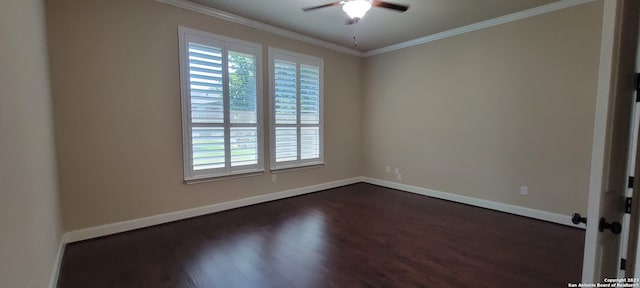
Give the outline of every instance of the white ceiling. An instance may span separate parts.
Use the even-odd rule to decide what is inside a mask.
[[[216,9],[330,42],[342,46],[364,52],[422,37],[490,19],[552,3],[557,0],[391,0],[387,2],[409,5],[409,10],[403,14],[391,10],[373,7],[357,25],[345,25],[347,17],[339,5],[303,13],[302,8],[334,2],[330,0],[191,0],[191,1]],[[354,48],[354,31],[357,37],[358,46]]]

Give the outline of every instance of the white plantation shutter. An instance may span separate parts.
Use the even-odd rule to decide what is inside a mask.
[[[298,151],[297,146],[297,127],[279,127],[275,126],[275,156],[276,162],[293,161],[297,160]]]
[[[224,128],[215,128],[193,127],[192,132],[193,161],[192,165],[194,170],[202,170],[225,167],[225,155]]]
[[[261,49],[259,45],[187,28],[179,27],[183,117],[183,135],[185,167],[185,180],[189,181],[221,176],[262,171],[261,127],[260,66]]]
[[[205,123],[210,125],[197,126],[192,128],[192,164],[194,170],[202,170],[225,167],[224,115],[222,65],[222,52],[221,48],[210,47],[193,43],[189,43],[188,51],[189,81],[191,104],[191,123],[196,124]]]
[[[256,128],[252,127],[232,127],[230,130],[231,158],[230,164],[233,167],[257,164],[258,160],[258,132]]]
[[[322,149],[322,71],[323,63],[321,59],[269,47],[269,54],[271,94],[271,140],[272,146],[271,169],[279,169],[322,164],[323,160]]]
[[[320,134],[319,127],[301,127],[301,134],[300,138],[301,146],[301,159],[305,160],[319,158],[320,154]]]
[[[297,69],[296,64],[297,63],[279,60],[275,60],[274,73],[275,81],[273,85],[275,96],[274,102],[275,106],[275,118],[276,124],[297,124]]]
[[[297,130],[295,126],[297,122],[297,66],[295,62],[282,61],[276,59],[274,66],[274,82],[273,86],[275,98],[274,97],[275,121],[275,156],[276,162],[291,161],[297,160],[298,149],[297,140]]]
[[[191,116],[193,123],[224,123],[223,83],[222,72],[222,50],[218,48],[201,45],[193,43],[189,43],[188,59],[189,69],[189,79],[191,103]]]
[[[257,100],[256,56],[233,51],[229,51],[229,90],[230,116],[229,120],[230,124],[230,163],[231,167],[238,167],[257,164],[259,161],[259,142],[257,122],[258,119]]]
[[[301,65],[300,80],[300,106],[301,124],[310,124],[319,125],[320,115],[320,71],[319,67],[305,65]]]
[[[320,68],[308,65],[300,65],[300,123],[302,126],[300,130],[300,145],[301,149],[300,156],[302,160],[312,159],[316,159],[320,157]]]

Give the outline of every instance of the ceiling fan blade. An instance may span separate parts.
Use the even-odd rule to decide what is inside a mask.
[[[372,6],[390,9],[395,10],[400,12],[404,12],[408,10],[410,6],[406,5],[395,4],[391,3],[382,1],[376,1],[378,0],[374,1],[373,0]]]
[[[305,12],[322,8],[328,7],[341,5],[341,1],[337,1],[339,2],[334,2],[322,5],[311,7],[301,9]]]

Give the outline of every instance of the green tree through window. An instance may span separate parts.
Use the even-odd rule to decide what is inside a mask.
[[[256,110],[256,89],[255,60],[254,56],[231,52],[229,54],[229,94],[231,111],[250,111],[252,112]]]

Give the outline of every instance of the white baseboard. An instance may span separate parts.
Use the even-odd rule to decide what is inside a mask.
[[[62,259],[66,245],[64,241],[64,236],[62,236],[61,238],[60,236],[58,248],[56,256],[54,260],[54,265],[53,265],[49,283],[48,287],[51,288],[55,288],[57,285]]]
[[[90,239],[113,234],[142,228],[175,221],[204,215],[231,209],[262,203],[315,192],[338,187],[362,182],[361,176],[352,178],[293,189],[226,202],[183,210],[146,217],[119,222],[93,227],[68,232],[63,235],[63,243],[68,243]]]
[[[362,182],[413,193],[451,201],[479,207],[518,215],[540,220],[556,223],[578,228],[586,229],[585,225],[576,225],[571,222],[571,216],[564,215],[535,209],[518,206],[491,201],[455,194],[428,189],[399,183],[374,178],[362,177]]]
[[[288,190],[221,203],[162,214],[119,222],[83,229],[68,232],[63,235],[63,239],[59,253],[62,253],[65,244],[147,227],[204,215],[236,208],[272,201],[362,182],[432,197],[470,205],[508,213],[584,229],[584,225],[576,226],[571,221],[571,216],[497,202],[428,189],[389,181],[366,177],[355,177],[346,179]]]

